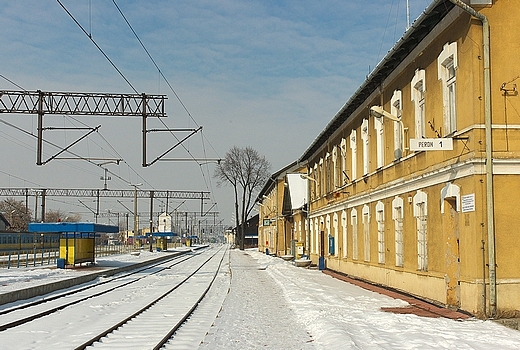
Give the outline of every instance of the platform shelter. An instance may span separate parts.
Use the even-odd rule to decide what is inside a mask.
[[[163,250],[167,250],[168,248],[168,241],[173,242],[173,237],[174,237],[178,236],[178,234],[173,232],[154,232],[153,231],[152,236],[156,238],[157,245],[156,243],[157,248]]]
[[[57,223],[30,223],[28,228],[29,232],[50,233],[61,233],[60,244],[60,259],[58,259],[58,267],[63,268],[67,265],[74,265],[84,263],[95,263],[95,238],[101,233],[115,233],[119,232],[118,226],[108,225],[93,223],[83,223],[59,222]]]

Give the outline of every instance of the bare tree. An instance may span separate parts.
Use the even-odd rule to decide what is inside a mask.
[[[8,221],[10,225],[9,228],[10,231],[27,231],[28,224],[31,220],[32,213],[30,209],[26,207],[23,201],[17,201],[12,198],[8,198],[0,202],[0,211]]]
[[[77,222],[81,221],[81,216],[78,214],[73,214],[71,213],[67,214],[58,209],[58,210],[48,210],[45,216],[45,221],[48,222]]]
[[[244,250],[245,232],[245,223],[251,212],[254,206],[254,195],[258,192],[270,175],[270,164],[264,156],[260,156],[258,152],[251,147],[241,148],[235,146],[228,151],[215,171],[214,177],[218,179],[218,186],[229,184],[234,188],[236,226],[239,236],[240,249]]]

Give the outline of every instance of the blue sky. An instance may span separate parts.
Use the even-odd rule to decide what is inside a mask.
[[[297,160],[385,54],[404,33],[406,24],[406,0],[242,1],[191,1],[183,0],[121,1],[116,2],[188,110],[189,116],[160,75],[111,1],[107,0],[61,1],[139,92],[167,95],[167,125],[172,128],[186,128],[202,124],[204,133],[190,138],[185,147],[196,157],[222,158],[232,146],[252,146],[271,162],[273,172]],[[27,0],[21,1],[2,0],[0,4],[0,74],[28,90],[133,93],[132,89],[121,77],[56,1]],[[215,188],[212,164],[200,166],[195,163],[160,162],[148,168],[141,168],[140,119],[77,117],[89,126],[101,124],[100,135],[73,149],[85,156],[122,156],[126,163],[106,166],[123,179],[113,177],[108,188],[128,188],[125,182],[145,182],[144,188],[211,191],[224,221],[229,223],[232,207],[231,188]],[[102,171],[95,166],[79,161],[53,161],[44,166],[36,166],[35,140],[13,128],[0,124],[0,148],[9,152],[0,152],[0,187],[29,187],[39,185],[50,188],[100,188]],[[153,135],[149,145],[149,158],[153,159],[177,141],[165,135]],[[35,117],[26,115],[0,115],[1,119],[35,132]],[[430,0],[409,0],[412,22],[429,4]],[[45,136],[57,143],[69,142],[78,136],[72,132],[56,132]],[[62,116],[46,116],[46,123],[63,126],[79,123]],[[48,204],[66,211],[82,210],[71,199]],[[0,77],[0,90],[19,89]],[[189,158],[186,150],[178,148],[169,157]],[[197,210],[199,203],[186,204],[180,209]],[[122,207],[106,203],[110,210],[124,211]]]

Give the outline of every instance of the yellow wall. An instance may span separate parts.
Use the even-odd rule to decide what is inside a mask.
[[[78,263],[89,262],[94,263],[95,259],[95,251],[94,247],[95,243],[95,238],[67,238],[69,239],[61,238],[60,241],[60,258],[65,259],[66,265],[73,265]]]
[[[312,259],[316,262],[320,251],[314,244],[319,241],[319,231],[325,231],[325,257],[329,268],[406,291],[424,298],[482,315],[488,305],[484,298],[484,279],[489,289],[487,219],[485,163],[484,105],[483,101],[482,24],[456,8],[411,53],[365,101],[309,160],[308,172],[317,182],[310,182],[311,204]],[[520,51],[520,43],[514,31],[520,14],[520,6],[512,0],[496,0],[493,6],[480,9],[491,23],[492,101],[493,123],[494,191],[498,308],[502,314],[520,312],[520,248],[515,227],[520,227],[520,217],[517,213],[520,197],[520,103],[515,84],[520,82],[520,71],[515,61]],[[375,121],[368,111],[372,105],[382,105],[387,112],[391,110],[391,99],[395,90],[401,90],[402,118],[405,129],[405,147],[409,147],[409,138],[415,138],[415,105],[411,100],[412,80],[417,69],[425,69],[425,88],[426,137],[434,138],[438,135],[453,137],[454,150],[414,152],[406,148],[400,160],[394,161],[394,121],[384,119],[384,165],[377,169],[377,155]],[[444,125],[443,84],[439,79],[438,58],[447,43],[457,42],[456,99],[456,133],[447,135]],[[427,195],[427,269],[418,271],[418,245],[417,220],[414,214],[414,198],[421,191]],[[334,170],[327,161],[343,139],[347,142],[345,162],[350,181],[337,187],[327,184]],[[392,202],[396,196],[403,200],[403,240],[404,262],[402,267],[396,265],[396,249]],[[336,251],[332,256],[328,248],[328,233],[334,234],[333,219],[335,213],[340,219],[344,210],[347,214],[347,248],[343,242],[344,228],[338,224]],[[384,205],[384,264],[378,261],[378,225],[376,219],[376,206],[379,201]],[[363,145],[361,127],[364,119],[368,119],[369,169],[367,176],[363,174]],[[370,260],[364,260],[365,243],[362,211],[366,205],[369,211],[369,232]],[[357,174],[352,176],[351,130],[356,130]],[[474,210],[462,212],[462,198],[474,194]],[[358,259],[353,259],[353,234],[358,236]],[[351,209],[357,210],[357,232],[353,232]],[[459,194],[441,198],[448,185]]]

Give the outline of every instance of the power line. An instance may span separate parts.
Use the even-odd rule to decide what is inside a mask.
[[[61,2],[60,0],[56,0],[59,4],[64,10],[78,26],[83,32],[92,42],[96,47],[109,62],[113,67],[127,83],[132,89],[135,93],[139,93],[125,76],[103,50],[97,43],[93,38],[91,34],[88,33],[76,19]]]
[[[176,92],[157,64],[143,43],[138,35],[133,28],[120,8],[117,4],[115,0],[112,0],[115,6],[123,18],[142,47],[154,65],[169,87],[170,89],[177,99],[188,115],[192,120],[198,128],[200,126],[195,120]]]
[[[14,85],[20,89],[24,91],[28,91],[22,88],[22,87],[6,77],[0,74],[0,77],[4,79],[10,83]]]
[[[175,90],[158,65],[132,26],[118,5],[115,0],[112,0],[116,8],[140,44],[143,49],[150,59],[153,64],[156,68],[160,75],[164,80],[187,114],[197,127],[201,127],[194,118]],[[218,154],[212,145],[212,148],[215,152],[218,156]],[[208,143],[212,144],[208,139]],[[185,151],[189,152],[188,150]]]

